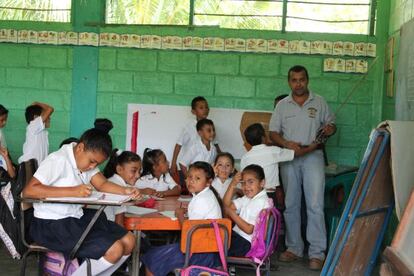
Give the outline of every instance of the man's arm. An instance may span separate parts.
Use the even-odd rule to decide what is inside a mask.
[[[270,131],[270,138],[272,141],[272,142],[281,147],[291,149],[295,151],[295,152],[300,149],[300,144],[296,142],[285,140],[279,133],[274,131]]]

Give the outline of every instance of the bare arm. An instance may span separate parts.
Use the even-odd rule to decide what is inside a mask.
[[[98,172],[100,173],[95,174],[91,179],[91,183],[98,191],[117,194],[127,195],[131,195],[132,198],[138,198],[141,196],[139,191],[137,188],[125,187],[120,186],[109,181],[104,177],[102,173]]]
[[[48,105],[44,103],[39,102],[35,102],[31,105],[39,105],[42,109],[41,118],[42,116],[42,121],[45,122],[51,115],[54,111],[54,109],[53,107]]]
[[[177,173],[177,161],[178,155],[180,151],[182,146],[178,144],[176,144],[174,148],[173,155],[171,163],[171,173]]]
[[[236,212],[236,211],[228,207],[226,207],[226,213],[229,218],[244,232],[248,234],[252,234],[254,229],[254,226],[248,223],[239,216]]]
[[[181,189],[177,184],[173,189],[170,189],[166,191],[160,192],[162,196],[162,197],[167,196],[173,196],[180,195]]]
[[[115,223],[116,223],[122,227],[124,227],[124,213],[119,214],[115,215]]]
[[[231,208],[232,210],[236,210],[236,208],[232,200],[233,196],[235,193],[237,189],[237,184],[241,181],[242,175],[241,177],[241,172],[238,172],[233,178],[223,198],[223,203],[226,208]]]
[[[16,175],[15,168],[11,160],[7,149],[0,146],[0,154],[4,159],[6,163],[7,167],[7,172],[11,178],[14,178]]]
[[[23,191],[23,197],[39,199],[50,197],[86,197],[90,195],[92,191],[92,186],[83,184],[79,185],[70,187],[58,187],[50,186],[42,184],[39,180],[34,177],[28,182]]]

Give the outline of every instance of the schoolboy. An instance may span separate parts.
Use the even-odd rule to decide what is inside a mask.
[[[180,167],[182,172],[186,175],[188,166],[193,163],[197,161],[203,161],[208,163],[212,165],[213,164],[217,154],[217,150],[213,143],[215,135],[215,130],[213,121],[205,118],[198,121],[196,125],[196,129],[198,133],[198,137],[189,147],[185,152],[180,160]]]
[[[38,164],[39,164],[47,157],[49,148],[48,133],[47,128],[51,127],[50,126],[50,119],[51,115],[54,111],[53,107],[50,106],[44,103],[35,102],[26,108],[25,114],[25,118],[28,125],[26,129],[26,139],[23,145],[23,154],[18,160],[19,164],[20,163],[27,161],[33,158],[37,160]]]
[[[265,144],[266,136],[265,131],[262,125],[258,123],[251,125],[245,129],[244,134],[246,140],[252,147],[249,151],[242,156],[240,166],[242,170],[247,166],[251,164],[256,164],[262,167],[264,171],[266,181],[265,188],[269,196],[273,199],[276,191],[276,188],[280,186],[278,163],[293,160],[294,156],[294,151],[289,149],[283,149],[276,146],[269,146]]]
[[[199,136],[196,127],[196,125],[199,120],[207,118],[209,114],[209,106],[207,101],[203,96],[198,96],[192,99],[191,106],[191,114],[195,115],[195,119],[186,124],[177,140],[177,142],[174,148],[173,156],[171,161],[171,165],[170,169],[172,174],[177,173],[177,162],[180,163],[179,155],[182,149],[181,157],[188,148],[188,147],[192,145],[194,141],[198,140]],[[214,143],[218,152],[221,152],[218,145],[215,141]]]
[[[7,148],[7,145],[5,137],[2,131],[2,129],[6,126],[8,117],[8,112],[9,112],[4,106],[0,104],[0,146],[4,148]]]
[[[61,149],[49,155],[40,165],[33,177],[26,186],[23,192],[24,197],[32,198],[63,197],[86,197],[90,195],[93,187],[99,191],[120,194],[127,194],[134,198],[140,197],[138,189],[123,187],[109,182],[99,171],[98,165],[105,161],[111,152],[112,144],[110,136],[105,132],[95,129],[89,129],[81,137],[79,143],[63,145]],[[82,209],[82,205],[70,204],[33,203],[34,215],[30,229],[30,234],[34,241],[38,244],[62,253],[68,256],[97,210]],[[135,245],[135,238],[132,234],[113,222],[107,220],[106,216],[101,214],[79,249],[76,257],[83,258],[91,258],[92,270],[92,275],[111,275],[128,257]],[[86,261],[75,272],[72,276],[86,275]]]

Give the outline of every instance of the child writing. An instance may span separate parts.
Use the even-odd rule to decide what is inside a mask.
[[[186,180],[188,191],[194,195],[189,204],[187,213],[190,220],[207,219],[217,219],[222,218],[222,212],[216,192],[210,187],[214,177],[214,171],[210,164],[203,162],[194,162],[189,168]],[[177,268],[183,267],[184,263],[184,256],[180,249],[180,244],[171,244],[151,249],[143,256],[142,260],[146,267],[146,275],[152,275],[163,276]],[[190,260],[190,264],[195,264],[203,266],[214,267],[217,265],[216,254],[193,254]],[[176,216],[181,224],[184,220],[186,209],[182,208],[178,208],[175,212]]]
[[[44,103],[36,102],[26,108],[25,114],[25,118],[28,125],[26,129],[26,139],[23,145],[23,154],[18,160],[19,164],[20,163],[27,161],[33,158],[37,160],[38,165],[47,157],[49,148],[48,133],[47,128],[51,127],[50,126],[50,119],[51,115],[54,111],[53,107],[50,106]]]
[[[121,186],[122,187],[134,186],[136,182],[140,176],[141,170],[141,158],[136,153],[129,151],[119,151],[118,149],[114,149],[108,162],[104,169],[103,173],[106,178],[111,182]],[[114,221],[123,227],[124,225],[124,214],[126,211],[126,206],[107,206],[104,210],[108,220]]]
[[[269,199],[264,189],[265,181],[265,177],[263,169],[260,166],[252,164],[244,168],[243,172],[238,172],[234,177],[224,197],[223,201],[225,208],[226,214],[235,224],[232,233],[231,244],[228,253],[229,256],[234,256],[239,257],[244,256],[249,251],[251,246],[252,236],[256,221],[260,213],[260,211],[271,206]],[[232,198],[240,181],[242,184],[242,189],[244,197],[232,200]]]
[[[246,141],[253,147],[249,151],[242,156],[240,164],[242,171],[247,165],[254,164],[260,165],[264,170],[266,182],[265,187],[268,196],[274,200],[275,206],[284,206],[283,193],[279,186],[280,186],[279,175],[279,162],[291,161],[294,157],[294,151],[289,149],[280,148],[276,146],[268,146],[265,144],[266,136],[265,131],[262,125],[258,123],[251,125],[245,129],[244,133]]]
[[[9,112],[4,106],[0,104],[0,146],[4,148],[8,148],[7,147],[6,139],[3,133],[3,128],[6,126],[8,117],[8,112]]]
[[[23,197],[37,199],[51,197],[88,197],[92,191],[92,186],[99,191],[112,193],[129,195],[133,198],[140,197],[138,190],[132,187],[122,187],[108,181],[99,171],[98,165],[105,161],[111,152],[112,148],[112,142],[110,136],[105,132],[95,129],[88,129],[80,138],[80,142],[64,145],[57,151],[51,154],[42,162],[32,178],[23,190]],[[37,244],[62,253],[66,256],[70,253],[94,215],[97,210],[82,209],[82,205],[70,204],[33,203],[34,213],[30,229],[30,235]],[[103,213],[98,219],[77,252],[76,258],[91,258],[92,275],[111,275],[129,256],[135,245],[135,236],[113,222],[107,220]],[[86,275],[86,261],[75,272],[72,276]]]
[[[203,161],[208,163],[213,164],[217,154],[217,150],[213,143],[215,135],[215,130],[213,121],[209,119],[202,119],[197,122],[196,127],[199,136],[198,139],[193,141],[192,143],[183,155],[180,161],[180,167],[183,173],[186,174],[188,165],[193,163],[197,161]]]
[[[216,176],[212,183],[212,185],[219,195],[221,199],[225,197],[224,196],[228,188],[228,187],[232,180],[231,176],[234,171],[234,157],[230,153],[226,152],[222,152],[217,155],[214,164],[214,171]]]
[[[144,194],[153,195],[159,197],[172,196],[180,194],[180,188],[177,184],[173,179],[169,173],[169,164],[163,151],[159,149],[150,149],[146,148],[143,155],[143,170],[142,175],[135,184],[138,189]]]

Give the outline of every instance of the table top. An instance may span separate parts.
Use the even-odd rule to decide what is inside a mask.
[[[178,201],[179,196],[171,196],[169,197],[165,197],[164,200],[157,200],[155,206],[152,208],[157,209],[158,212],[142,215],[138,215],[127,213],[124,219],[124,225],[127,230],[181,230],[181,226],[178,220],[174,220],[159,213],[161,211],[174,211],[178,208],[187,206],[189,202],[184,202]]]

